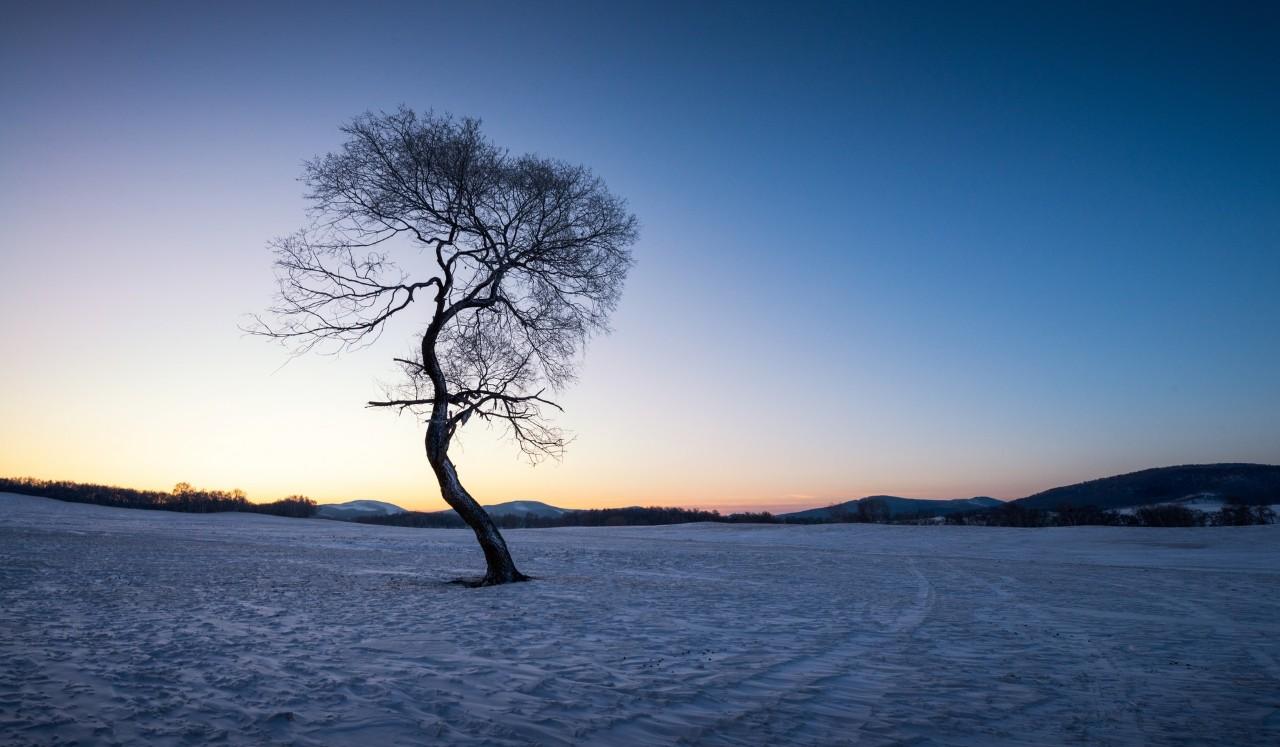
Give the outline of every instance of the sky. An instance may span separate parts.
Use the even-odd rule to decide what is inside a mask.
[[[444,507],[425,460],[419,422],[362,405],[379,391],[420,320],[394,324],[377,347],[345,356],[296,358],[237,327],[270,303],[274,287],[266,242],[305,224],[301,163],[341,146],[340,124],[363,112],[408,107],[482,118],[487,135],[504,147],[587,165],[629,203],[642,225],[636,261],[609,335],[591,341],[558,422],[575,435],[564,461],[531,466],[494,433],[471,425],[454,451],[464,483],[482,503],[530,498],[568,507],[662,505],[787,510],[879,493],[916,497],[1023,496],[1052,486],[1155,466],[1230,461],[1280,463],[1280,53],[1280,6],[1264,3],[1060,3],[694,4],[554,3],[7,4],[0,39],[0,474],[167,489],[177,482],[245,491],[256,501],[303,493],[323,502],[374,497],[425,510]]]

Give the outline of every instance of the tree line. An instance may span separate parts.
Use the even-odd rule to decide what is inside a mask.
[[[555,516],[521,515],[495,516],[494,521],[503,529],[568,527],[575,526],[650,526],[700,522],[794,524],[870,523],[879,524],[933,524],[940,521],[949,525],[1020,527],[1026,528],[1088,525],[1150,527],[1236,526],[1276,523],[1275,513],[1267,506],[1229,504],[1216,512],[1204,512],[1177,505],[1161,505],[1140,508],[1131,513],[1087,507],[1062,506],[1053,511],[1008,504],[995,508],[952,514],[942,517],[924,512],[891,514],[886,504],[866,500],[849,509],[834,505],[826,516],[780,517],[767,512],[722,514],[717,511],[663,507],[636,507],[569,511]],[[455,512],[406,512],[398,514],[361,517],[354,521],[368,524],[428,528],[461,528],[465,525]]]
[[[858,523],[896,524],[943,523],[950,525],[1017,527],[1104,526],[1160,527],[1239,526],[1277,523],[1276,513],[1268,506],[1231,498],[1219,511],[1207,512],[1176,504],[1151,505],[1128,512],[1065,504],[1053,510],[1029,508],[1013,502],[992,508],[950,514],[940,518],[926,513],[891,514],[888,505],[875,499],[859,501],[853,507],[833,506],[826,517],[786,517],[764,512],[722,514],[717,511],[656,506],[576,510],[553,516],[511,515],[493,517],[496,524],[504,529],[582,526],[650,526],[699,522],[797,524]],[[181,481],[169,492],[139,490],[115,486],[24,478],[0,478],[0,491],[47,497],[64,501],[117,507],[197,513],[236,511],[300,518],[315,516],[316,502],[298,495],[268,503],[253,503],[239,488],[230,491],[200,489]],[[399,514],[362,517],[355,520],[360,523],[425,528],[460,528],[467,526],[456,513],[407,511]]]
[[[524,515],[505,515],[492,517],[494,521],[501,529],[567,527],[572,526],[647,526],[702,522],[743,523],[781,523],[780,519],[768,512],[721,515],[718,511],[653,506],[618,508],[575,510],[554,516]],[[459,516],[452,512],[424,512],[409,511],[399,514],[362,517],[355,520],[361,523],[424,528],[460,528],[466,525]]]
[[[1276,523],[1276,513],[1267,505],[1255,505],[1230,499],[1219,511],[1202,511],[1176,504],[1166,504],[1142,507],[1130,512],[1101,509],[1095,506],[1081,506],[1063,505],[1054,510],[1028,508],[1012,503],[990,509],[952,514],[944,517],[945,524],[1014,527],[1051,527],[1095,525],[1103,526],[1157,527],[1238,526],[1272,524]]]
[[[171,511],[193,513],[209,513],[235,511],[301,518],[311,517],[316,511],[316,502],[304,496],[293,496],[267,503],[253,503],[239,488],[230,491],[200,489],[181,481],[169,492],[139,490],[115,486],[24,478],[0,478],[0,492],[11,492],[50,498],[63,501],[127,508]]]

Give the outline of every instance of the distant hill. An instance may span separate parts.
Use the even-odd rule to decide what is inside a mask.
[[[333,504],[322,504],[316,507],[314,516],[321,518],[352,521],[362,517],[375,516],[384,516],[404,513],[405,509],[390,503],[373,500],[354,500],[343,503]]]
[[[877,495],[844,502],[839,504],[778,515],[781,520],[812,521],[828,521],[840,515],[858,515],[861,507],[864,511],[877,505],[885,508],[890,519],[899,517],[912,516],[924,518],[942,516],[959,512],[985,509],[1001,505],[1001,501],[988,497],[979,497],[960,499],[920,499],[881,495]]]
[[[1020,507],[1052,510],[1064,506],[1084,507],[1091,506],[1106,510],[1173,502],[1194,498],[1232,499],[1251,504],[1280,503],[1280,466],[1242,463],[1184,465],[1149,469],[1051,489],[1011,502]]]
[[[315,517],[347,521],[358,521],[411,513],[394,504],[372,500],[357,500],[336,504],[323,504],[317,507]],[[518,500],[483,506],[489,515],[496,520],[509,517],[534,517],[542,519],[553,519],[565,516],[574,510],[561,508],[538,501]],[[428,512],[419,515],[461,521],[451,508],[438,511]]]
[[[519,500],[484,506],[489,515],[496,519],[503,517],[526,517],[553,518],[560,517],[572,511],[572,509],[565,509],[553,506],[539,501],[525,500]],[[441,511],[431,512],[437,515],[456,514],[452,509],[446,509]]]

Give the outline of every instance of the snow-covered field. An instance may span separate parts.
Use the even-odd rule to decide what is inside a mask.
[[[171,744],[602,744],[1280,744],[1280,526],[1182,529],[1072,528],[1033,530],[967,527],[685,525],[675,527],[520,530],[505,533],[518,561],[537,582],[472,590],[443,582],[481,570],[481,555],[466,531],[405,529],[240,514],[194,515],[103,508],[0,493],[0,744]]]

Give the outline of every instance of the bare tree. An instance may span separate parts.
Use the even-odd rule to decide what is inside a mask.
[[[282,341],[296,353],[364,348],[380,336],[389,320],[409,309],[421,309],[425,326],[408,356],[396,359],[404,380],[368,406],[414,411],[426,421],[425,450],[444,499],[473,530],[488,561],[482,586],[523,580],[495,523],[462,485],[448,450],[457,431],[473,419],[500,424],[532,461],[561,455],[565,435],[544,417],[559,406],[545,395],[572,380],[578,352],[591,334],[605,329],[632,261],[628,247],[637,240],[637,221],[621,200],[587,169],[532,155],[514,156],[482,137],[478,121],[401,109],[393,113],[366,113],[341,128],[348,138],[341,150],[306,163],[304,173],[313,220],[307,229],[272,242],[279,292],[276,304],[248,331]]]

